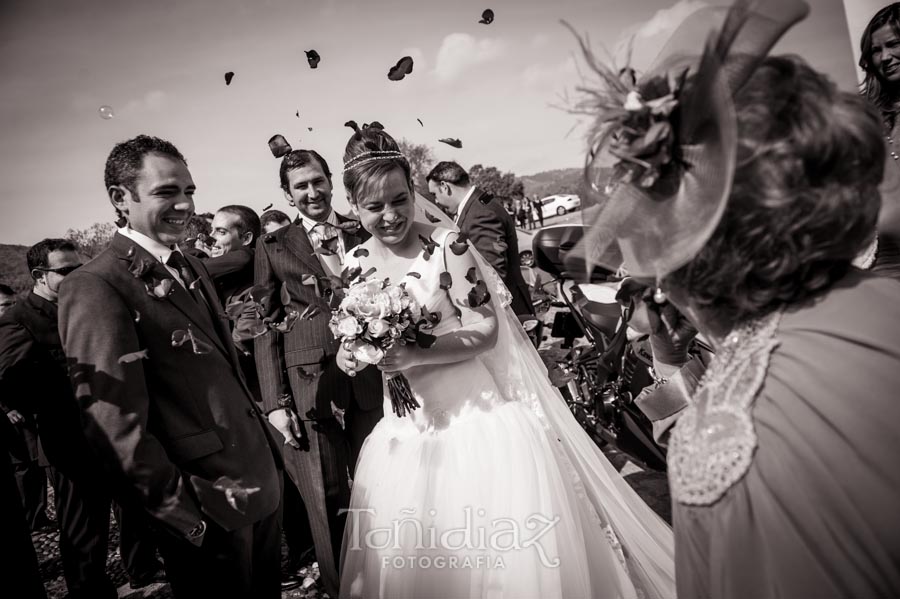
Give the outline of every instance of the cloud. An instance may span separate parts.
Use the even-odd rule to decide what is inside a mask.
[[[687,17],[702,8],[710,6],[710,4],[702,0],[680,0],[669,8],[659,10],[647,21],[626,29],[619,38],[614,47],[614,55],[618,64],[623,67],[628,56],[628,49],[631,44],[631,59],[630,64],[639,71],[646,70],[651,64],[673,33]],[[700,51],[703,40],[698,40],[697,52]]]
[[[532,48],[542,48],[548,44],[550,40],[550,36],[547,34],[542,32],[537,34],[532,38],[531,43]]]
[[[131,100],[122,107],[121,113],[142,112],[158,112],[166,105],[168,98],[167,94],[160,90],[152,90],[140,98]]]
[[[525,68],[521,75],[521,79],[524,85],[528,87],[541,88],[555,88],[563,84],[575,82],[577,78],[578,72],[575,59],[572,55],[561,62],[552,65],[542,64],[532,64]]]
[[[506,44],[499,40],[487,38],[478,40],[473,36],[465,33],[452,33],[445,37],[437,54],[434,74],[440,82],[446,83],[455,79],[471,67],[497,59],[506,52]]]

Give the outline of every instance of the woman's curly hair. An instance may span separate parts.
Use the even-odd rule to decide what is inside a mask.
[[[734,99],[738,123],[738,153],[733,186],[724,215],[707,244],[691,262],[669,275],[664,284],[687,292],[699,307],[714,310],[738,323],[763,316],[785,306],[802,302],[823,293],[851,267],[851,262],[872,239],[881,202],[878,187],[883,175],[885,152],[879,115],[860,95],[844,92],[797,57],[783,56],[767,58]]]

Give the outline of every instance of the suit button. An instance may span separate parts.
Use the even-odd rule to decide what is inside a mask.
[[[254,418],[256,417],[256,413],[254,409],[252,408],[247,408],[247,414],[250,418]]]

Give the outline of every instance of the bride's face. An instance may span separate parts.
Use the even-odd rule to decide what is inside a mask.
[[[371,234],[386,245],[394,245],[404,242],[414,222],[415,202],[410,190],[409,183],[402,169],[395,168],[382,177],[369,181],[363,188],[354,207],[362,226]]]

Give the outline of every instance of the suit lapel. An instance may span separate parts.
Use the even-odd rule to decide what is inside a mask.
[[[168,302],[187,317],[189,321],[205,334],[224,354],[228,355],[227,349],[216,330],[212,321],[213,316],[205,306],[200,304],[190,295],[189,291],[177,282],[163,264],[138,244],[117,233],[114,237],[111,246],[119,258],[123,260],[122,268],[128,269],[133,260],[142,258],[150,263],[150,272],[158,279],[166,278],[173,279],[173,289],[168,297],[159,301]],[[195,263],[190,263],[204,284],[208,284]],[[194,258],[187,256],[189,261]],[[133,250],[132,256],[128,255]]]
[[[185,256],[194,271],[200,279],[202,288],[202,292],[205,297],[210,319],[210,323],[217,334],[214,338],[218,341],[221,349],[229,354],[233,344],[230,334],[217,309],[218,303],[216,289],[200,260],[191,256]],[[198,308],[202,309],[206,307],[193,302]]]
[[[166,298],[210,339],[214,342],[218,349],[227,355],[228,352],[215,328],[210,311],[205,304],[199,302],[192,297],[189,291],[175,280],[172,293]],[[155,270],[161,276],[172,278],[171,274],[160,262],[156,261]],[[195,265],[191,264],[204,284],[206,280],[200,275]]]
[[[316,275],[325,276],[324,270],[317,256],[314,252],[313,248],[307,233],[301,222],[296,222],[289,226],[284,236],[284,245],[288,249],[301,261],[309,267]]]

